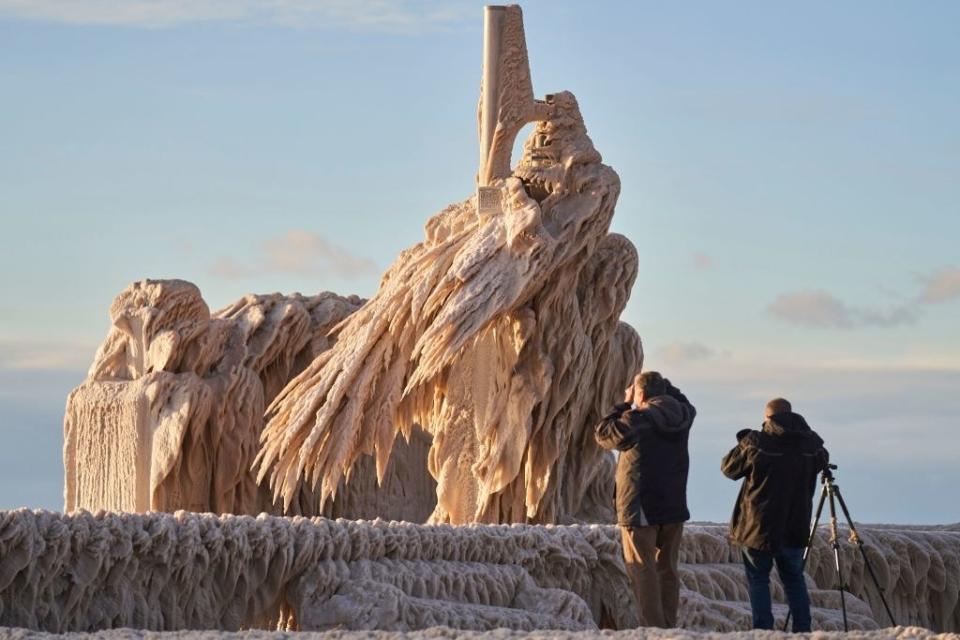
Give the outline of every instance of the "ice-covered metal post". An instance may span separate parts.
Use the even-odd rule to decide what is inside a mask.
[[[480,148],[480,161],[477,179],[477,206],[480,219],[499,214],[502,210],[502,180],[511,176],[511,154],[514,141],[521,128],[528,122],[547,119],[552,107],[545,102],[534,100],[524,32],[522,11],[518,5],[485,6],[484,19],[483,62],[480,103],[478,110],[478,129]]]
[[[477,205],[478,215],[482,218],[499,214],[501,210],[501,192],[499,188],[490,184],[491,180],[489,165],[494,136],[498,122],[500,95],[500,83],[499,70],[502,32],[506,11],[506,6],[486,6],[484,10],[483,53],[483,61],[481,87],[481,99],[479,111],[479,126],[480,160],[477,181]]]
[[[506,11],[506,6],[486,6],[484,13],[482,87],[479,129],[480,143],[480,173],[478,178],[480,186],[488,186],[489,178],[487,168],[498,119],[500,88],[499,68],[502,30]]]

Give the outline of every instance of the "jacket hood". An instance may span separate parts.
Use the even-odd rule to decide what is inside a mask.
[[[689,404],[682,403],[670,395],[660,395],[649,399],[638,409],[658,431],[664,434],[680,434],[689,429],[696,414],[695,408]]]
[[[803,417],[799,414],[791,412],[783,412],[769,416],[763,425],[762,430],[769,435],[790,438],[811,438],[822,441],[819,437],[808,425]]]

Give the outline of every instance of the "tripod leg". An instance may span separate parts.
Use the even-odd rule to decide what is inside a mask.
[[[841,600],[841,605],[844,627],[845,632],[849,630],[845,601],[845,588],[840,556],[839,534],[836,513],[833,488],[831,487],[829,493],[829,497],[831,536],[831,540],[835,557],[835,565],[838,578],[838,588]]]
[[[823,485],[818,505],[811,526],[810,533],[807,540],[807,545],[804,551],[802,570],[805,570],[808,557],[811,549],[814,543],[825,500],[827,496],[827,486]],[[783,623],[782,630],[786,631],[792,616],[792,612],[788,610],[787,615]]]
[[[880,585],[878,579],[871,563],[865,551],[863,542],[858,533],[842,496],[838,487],[834,486],[834,492],[849,526],[851,533],[850,539],[856,543],[872,581],[880,596],[881,601],[890,620],[892,626],[897,626],[895,619],[889,606],[884,594],[884,590]]]
[[[803,559],[805,568],[809,553],[815,541],[815,538],[827,493],[827,488],[825,485],[822,489],[820,498],[811,527]]]

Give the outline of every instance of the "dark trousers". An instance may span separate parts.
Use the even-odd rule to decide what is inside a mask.
[[[678,572],[679,554],[682,537],[683,523],[621,528],[626,570],[631,582],[638,608],[640,626],[648,627],[675,628],[677,624],[680,584]]]
[[[810,603],[803,570],[803,560],[804,548],[787,548],[774,552],[749,549],[743,548],[742,553],[748,585],[754,629],[773,629],[774,622],[769,584],[770,571],[775,563],[782,582],[793,620],[792,632],[809,632],[811,628]]]

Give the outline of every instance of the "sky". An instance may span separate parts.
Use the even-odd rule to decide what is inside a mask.
[[[699,410],[691,441],[690,506],[695,520],[725,521],[737,488],[719,475],[719,463],[740,428],[760,426],[765,400],[784,395],[828,443],[852,515],[862,522],[943,523],[960,521],[960,447],[960,38],[960,4],[953,2],[575,2],[537,0],[522,4],[535,94],[569,90],[577,96],[593,143],[620,176],[623,188],[611,229],[631,238],[641,258],[639,275],[624,317],[643,336],[647,369],[659,369],[686,392]],[[145,278],[183,278],[198,284],[212,310],[249,293],[332,291],[370,296],[399,251],[421,240],[427,217],[472,193],[477,165],[476,114],[481,56],[482,2],[359,0],[0,0],[0,462],[0,507],[62,508],[62,416],[67,393],[80,383],[109,327],[109,302],[130,283]]]

